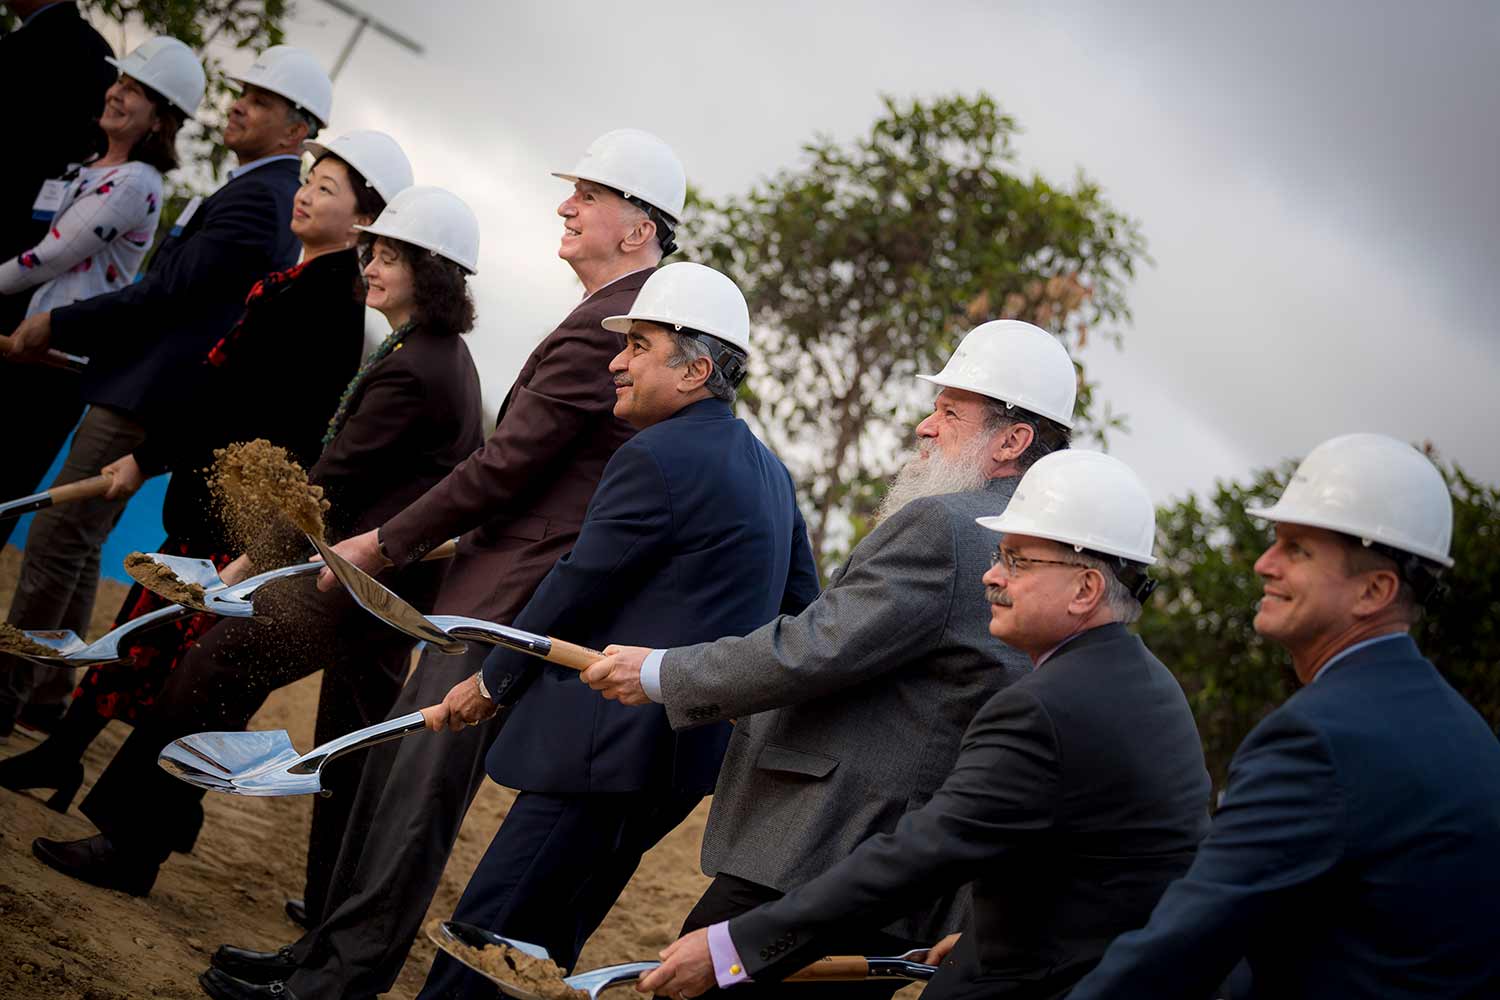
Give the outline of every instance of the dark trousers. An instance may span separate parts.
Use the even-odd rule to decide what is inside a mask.
[[[456,733],[418,734],[368,750],[320,922],[292,946],[299,967],[286,984],[296,997],[372,997],[389,990],[399,974],[437,888],[467,808],[484,778],[484,759],[502,723],[503,715]],[[392,718],[440,702],[455,684],[477,672],[490,649],[473,643],[464,655],[450,656],[428,649],[387,715]]]
[[[87,631],[98,587],[101,549],[125,507],[126,500],[107,500],[96,497],[44,509],[35,516],[29,529],[16,588],[6,620],[20,629],[68,629],[82,635]],[[54,486],[96,476],[103,466],[133,451],[144,437],[144,429],[128,416],[107,407],[92,407],[79,426]],[[61,704],[73,689],[75,670],[40,666],[18,657],[0,653],[0,733],[9,732],[22,706],[27,702]]]
[[[0,500],[11,500],[37,492],[43,487],[42,480],[83,412],[84,406],[78,391],[79,374],[37,365],[0,361],[0,434],[4,435],[6,459],[0,466]],[[0,322],[0,332],[10,334],[16,325]]]
[[[518,796],[459,901],[452,918],[545,947],[558,965],[571,971],[586,940],[602,922],[636,870],[643,854],[684,820],[702,798],[700,794],[643,792],[561,796],[523,792]],[[493,983],[439,952],[418,1000],[476,1000],[501,996]]]
[[[320,594],[309,577],[278,583],[275,595],[256,606],[272,608],[272,623],[225,618],[204,634],[170,675],[156,702],[136,727],[79,808],[116,845],[141,864],[161,864],[201,818],[202,790],[170,775],[155,763],[162,747],[178,737],[201,731],[241,731],[271,692],[319,670],[323,673],[314,738],[319,744],[383,718],[404,677],[412,642],[361,611],[342,589]],[[325,894],[340,841],[363,763],[354,754],[331,763],[322,773],[323,788],[333,793],[314,804],[314,827],[309,849],[307,896],[315,907]]]
[[[877,980],[865,982],[835,983],[743,983],[726,992],[714,988],[701,996],[716,997],[721,993],[734,1000],[767,1000],[773,998],[812,1000],[885,1000],[908,983],[895,980]],[[781,898],[782,892],[721,872],[713,881],[685,920],[681,933],[685,934],[740,915],[762,904]],[[913,948],[929,946],[935,942],[910,942],[877,930],[862,930],[856,922],[848,931],[827,937],[825,954],[890,956],[901,954]]]

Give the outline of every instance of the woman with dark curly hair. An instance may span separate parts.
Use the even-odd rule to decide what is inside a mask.
[[[412,642],[360,609],[342,588],[320,592],[312,575],[281,582],[274,595],[273,623],[221,618],[191,648],[79,808],[101,834],[72,844],[40,839],[32,847],[42,861],[75,878],[141,895],[147,893],[172,850],[191,840],[201,819],[201,789],[176,779],[155,764],[162,746],[192,732],[242,730],[273,690],[321,670],[322,682],[314,739],[321,742],[386,716],[406,676]],[[393,329],[350,382],[324,434],[323,452],[308,474],[333,504],[327,516],[329,539],[370,530],[414,501],[481,445],[483,425],[479,377],[462,337],[475,320],[465,278],[477,265],[478,221],[462,200],[441,189],[411,187],[400,193],[374,223],[362,227],[369,236],[366,303],[386,316]],[[288,907],[300,918],[318,920],[366,755],[349,755],[326,766],[320,777],[331,796],[314,800],[305,903]],[[383,582],[419,608],[430,607],[445,566],[431,561],[386,574]],[[225,574],[235,578],[246,568],[239,559]],[[273,392],[284,396],[285,375]]]
[[[411,168],[396,141],[379,132],[349,132],[324,144],[308,143],[304,147],[317,157],[295,198],[290,227],[304,247],[300,264],[268,275],[251,289],[240,322],[206,354],[196,382],[179,385],[175,419],[146,425],[146,439],[134,451],[102,469],[114,479],[106,498],[129,497],[151,476],[172,472],[161,515],[168,534],[159,551],[208,559],[224,566],[237,551],[210,497],[202,470],[213,462],[213,450],[236,441],[264,438],[284,447],[304,466],[311,466],[321,452],[323,432],[344,387],[359,365],[364,335],[364,294],[354,226],[374,221],[390,198],[411,184]],[[89,669],[75,691],[73,703],[48,740],[31,752],[0,763],[0,785],[11,788],[56,788],[51,806],[64,811],[82,779],[82,753],[112,717],[135,723],[193,640],[213,624],[214,618],[200,614],[139,635],[123,662]],[[120,624],[162,607],[165,601],[137,585],[131,589],[115,621]],[[283,391],[291,359],[296,367],[296,392]]]

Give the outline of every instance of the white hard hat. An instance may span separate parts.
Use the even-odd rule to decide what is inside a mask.
[[[444,189],[430,186],[412,186],[398,192],[372,224],[353,227],[369,233],[421,247],[452,261],[471,274],[477,273],[477,260],[479,248],[479,225],[476,215],[459,197]]]
[[[122,59],[106,57],[106,61],[128,76],[160,95],[191,118],[202,100],[206,86],[206,76],[200,61],[189,46],[174,37],[158,36],[150,39],[135,48]]]
[[[1448,567],[1454,564],[1449,554],[1452,531],[1452,501],[1447,487],[1435,465],[1410,445],[1385,435],[1362,433],[1335,437],[1315,447],[1300,464],[1279,500],[1268,507],[1246,507],[1247,514],[1264,520],[1322,528],[1353,536],[1367,545],[1378,543]]]
[[[602,320],[606,329],[619,333],[627,333],[633,320],[649,321],[711,335],[748,354],[750,347],[748,306],[742,293],[732,280],[717,270],[698,263],[678,262],[661,267],[644,283],[628,314],[612,316]]]
[[[398,143],[387,134],[373,130],[356,130],[343,133],[325,143],[308,140],[301,147],[316,158],[331,153],[358,171],[365,181],[388,203],[399,193],[413,184],[413,173],[409,161]]]
[[[277,45],[266,49],[244,73],[231,78],[245,84],[252,85],[279,95],[315,117],[321,125],[326,125],[331,114],[332,98],[332,82],[317,60],[308,51],[289,45]]]
[[[1077,377],[1070,356],[1056,337],[1031,324],[1016,320],[1000,320],[983,323],[967,334],[940,373],[916,377],[940,386],[970,391],[1022,408],[1071,429],[1077,389]]]
[[[995,531],[1037,537],[1145,565],[1154,564],[1155,509],[1145,485],[1125,463],[1104,453],[1066,449],[1043,456],[1025,472],[1003,514],[975,519],[979,525]]]
[[[662,212],[674,223],[681,221],[686,193],[686,178],[683,166],[671,147],[655,135],[638,129],[619,129],[602,135],[592,142],[571,172],[554,172],[553,176],[573,181],[586,180],[600,184],[646,202]]]

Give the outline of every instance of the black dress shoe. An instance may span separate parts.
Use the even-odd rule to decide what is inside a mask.
[[[32,842],[32,852],[39,860],[56,870],[81,881],[101,887],[125,892],[135,896],[148,895],[158,874],[158,866],[118,851],[104,835],[96,835],[82,840],[66,842],[37,838]]]
[[[219,947],[211,958],[211,967],[233,978],[253,984],[266,985],[287,979],[299,966],[293,958],[291,946],[285,946],[275,951],[265,952],[240,948],[226,944]]]
[[[48,798],[47,805],[58,812],[66,812],[82,783],[84,771],[81,761],[58,752],[50,739],[27,751],[0,762],[0,787],[17,791],[40,789],[51,790],[55,793]]]
[[[216,1000],[297,1000],[296,996],[279,981],[266,984],[251,983],[231,976],[216,968],[211,968],[198,976],[198,980],[205,993]]]
[[[305,929],[311,929],[312,924],[309,917],[304,899],[298,898],[287,898],[284,903],[285,913],[292,922]]]

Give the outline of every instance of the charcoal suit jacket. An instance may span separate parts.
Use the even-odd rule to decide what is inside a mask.
[[[925,989],[929,1000],[956,997],[1058,998],[1098,960],[1113,937],[1143,924],[1168,883],[1185,872],[1208,825],[1209,781],[1196,728],[1183,692],[1173,676],[1126,627],[1113,623],[1078,634],[1029,675],[997,693],[981,708],[963,738],[956,765],[932,799],[805,886],[729,922],[729,932],[747,973],[757,981],[781,979],[820,955],[824,937],[861,925],[874,928],[957,884],[973,882],[973,913],[954,956]]]

